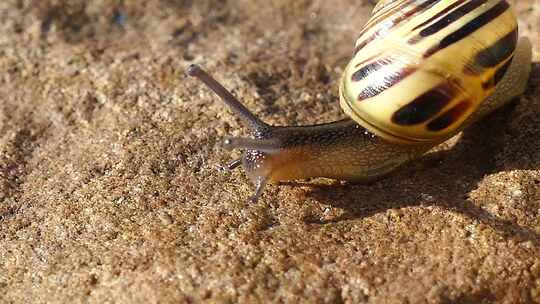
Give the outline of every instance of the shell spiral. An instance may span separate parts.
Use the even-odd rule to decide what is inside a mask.
[[[340,86],[340,100],[343,110],[365,128],[390,141],[402,143],[418,143],[443,140],[453,135],[482,102],[490,95],[510,64],[516,47],[518,34],[517,21],[508,2],[501,0],[382,0],[376,6],[370,19],[362,30],[355,46],[355,55],[346,67]]]

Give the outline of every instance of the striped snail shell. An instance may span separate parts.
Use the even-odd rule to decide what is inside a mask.
[[[419,157],[438,144],[507,103],[525,90],[531,67],[531,44],[527,38],[519,39],[516,19],[507,1],[501,0],[382,0],[377,3],[370,19],[362,30],[356,44],[354,56],[345,69],[339,86],[341,107],[352,119],[308,126],[271,126],[262,121],[213,78],[198,66],[188,68],[188,75],[198,78],[217,94],[244,122],[251,131],[250,137],[228,138],[223,142],[228,149],[245,149],[243,156],[226,167],[232,169],[242,165],[257,188],[250,201],[257,200],[268,182],[320,177],[360,182],[371,181],[390,173],[403,164]]]
[[[422,1],[406,0],[384,0],[377,3],[371,18],[361,32],[355,47],[355,55],[346,68],[340,86],[341,107],[352,118],[365,128],[390,141],[405,143],[422,143],[428,141],[441,140],[451,136],[491,93],[509,65],[516,47],[518,34],[516,18],[506,1],[496,0],[426,0]]]

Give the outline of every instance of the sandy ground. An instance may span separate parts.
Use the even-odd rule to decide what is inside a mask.
[[[344,117],[337,104],[337,83],[351,52],[355,37],[372,8],[368,1],[349,0],[119,1],[0,0],[0,253],[0,303],[106,303],[231,303],[235,302],[388,303],[515,303],[540,302],[540,66],[536,68],[526,96],[388,178],[369,185],[349,185],[323,180],[269,186],[259,203],[246,206],[246,200],[254,189],[241,170],[222,173],[217,166],[240,155],[221,148],[223,136],[246,134],[239,121],[211,93],[195,81],[182,76],[189,63],[201,63],[266,121],[278,125],[328,122]],[[540,62],[540,0],[515,1],[523,35],[533,38],[535,60]]]

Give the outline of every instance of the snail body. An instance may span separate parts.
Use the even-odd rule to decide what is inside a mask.
[[[248,110],[224,88],[198,66],[188,68],[188,75],[197,77],[221,97],[245,122],[251,130],[252,138],[227,138],[224,146],[229,149],[241,148],[246,150],[242,158],[231,163],[229,169],[242,165],[257,188],[252,201],[258,198],[267,182],[322,177],[353,181],[369,181],[385,175],[404,163],[417,158],[432,148],[521,94],[525,89],[531,65],[531,45],[527,38],[518,39],[517,21],[508,3],[503,0],[426,0],[422,1],[402,0],[381,0],[375,7],[355,46],[354,56],[345,69],[339,87],[341,108],[352,118],[331,123],[309,126],[271,126],[263,122]]]

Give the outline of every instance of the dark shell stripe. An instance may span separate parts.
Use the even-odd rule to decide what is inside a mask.
[[[415,67],[410,66],[410,67],[403,68],[401,67],[390,73],[385,74],[384,77],[378,77],[361,91],[358,96],[358,100],[360,101],[377,96],[378,95],[391,87],[396,85],[408,76],[419,70]]]
[[[367,38],[363,40],[355,46],[354,53],[353,51],[354,55],[355,55],[369,43],[376,39],[380,33],[378,31],[374,33],[374,34]]]
[[[360,37],[366,33],[366,32],[375,27],[381,22],[390,16],[393,16],[399,10],[406,6],[410,5],[414,0],[402,0],[400,1],[396,1],[390,4],[389,6],[384,8],[379,11],[373,16],[368,21],[364,26],[362,30],[360,31],[359,36]]]
[[[502,66],[499,68],[497,70],[494,76],[494,85],[496,85],[501,81],[509,67],[512,61],[513,57],[512,57]]]
[[[428,24],[432,23],[433,21],[438,19],[442,16],[446,14],[453,9],[459,5],[463,4],[466,0],[460,0],[462,1],[457,1],[454,3],[446,7],[442,10],[430,18],[413,28],[412,31],[416,31],[420,28],[422,28]]]
[[[410,3],[405,3],[401,6],[395,8],[396,11],[403,10],[404,7],[409,6],[412,8],[405,12],[401,13],[393,12],[393,18],[388,21],[384,20],[385,22],[385,26],[382,26],[366,38],[359,42],[357,44],[354,52],[355,54],[369,43],[379,37],[383,31],[387,32],[395,28],[404,22],[415,16],[420,14],[432,7],[441,0],[429,0],[425,1],[421,1],[421,3],[417,5],[414,5]],[[374,26],[369,26],[364,29],[368,30]],[[387,21],[389,25],[386,24]],[[362,37],[362,34],[359,36]]]
[[[383,81],[378,83],[375,83],[365,88],[360,92],[358,96],[358,100],[360,101],[374,97],[385,91],[387,88]]]
[[[356,64],[355,67],[356,68],[360,67],[366,64],[367,63],[372,61],[379,56],[380,56],[380,54],[376,54],[374,55],[369,57]]]
[[[444,109],[455,97],[457,93],[456,89],[448,83],[443,83],[436,87],[422,94],[412,101],[395,112],[392,117],[392,121],[396,124],[405,126],[414,125],[426,122],[434,117]]]
[[[488,90],[494,87],[501,81],[510,65],[512,61],[513,57],[512,55],[503,65],[496,69],[495,73],[492,78],[491,78],[487,81],[482,83],[482,87],[484,90]]]
[[[479,16],[470,21],[461,27],[457,30],[446,36],[440,41],[438,45],[433,46],[424,53],[424,57],[426,58],[431,56],[439,51],[444,49],[453,44],[465,38],[470,35],[474,32],[495,19],[501,15],[509,9],[509,4],[504,0],[502,0],[496,5]]]
[[[377,60],[366,65],[365,65],[358,70],[354,73],[352,75],[351,80],[354,81],[359,81],[365,78],[372,73],[377,71],[384,67],[392,64],[394,59],[390,58],[383,58],[378,60]]]
[[[468,75],[479,75],[485,72],[486,69],[490,68],[494,68],[511,57],[512,57],[517,45],[518,35],[517,25],[516,27],[491,45],[480,51],[475,55],[473,59],[464,66],[463,72]],[[483,87],[487,88],[491,87],[484,82]]]
[[[457,21],[464,16],[473,11],[479,7],[487,2],[487,0],[473,0],[466,3],[455,10],[451,11],[445,16],[434,23],[423,29],[420,32],[417,36],[411,39],[411,42],[416,43],[420,41],[424,38],[435,34]]]
[[[427,124],[427,129],[431,131],[440,131],[445,129],[452,125],[453,125],[463,117],[465,112],[472,106],[471,102],[467,100],[460,102],[449,110]]]
[[[517,27],[511,31],[507,34],[501,38],[492,45],[481,51],[476,55],[474,59],[473,64],[484,68],[492,68],[496,66],[511,56],[515,50],[517,44],[518,36],[518,32]]]

